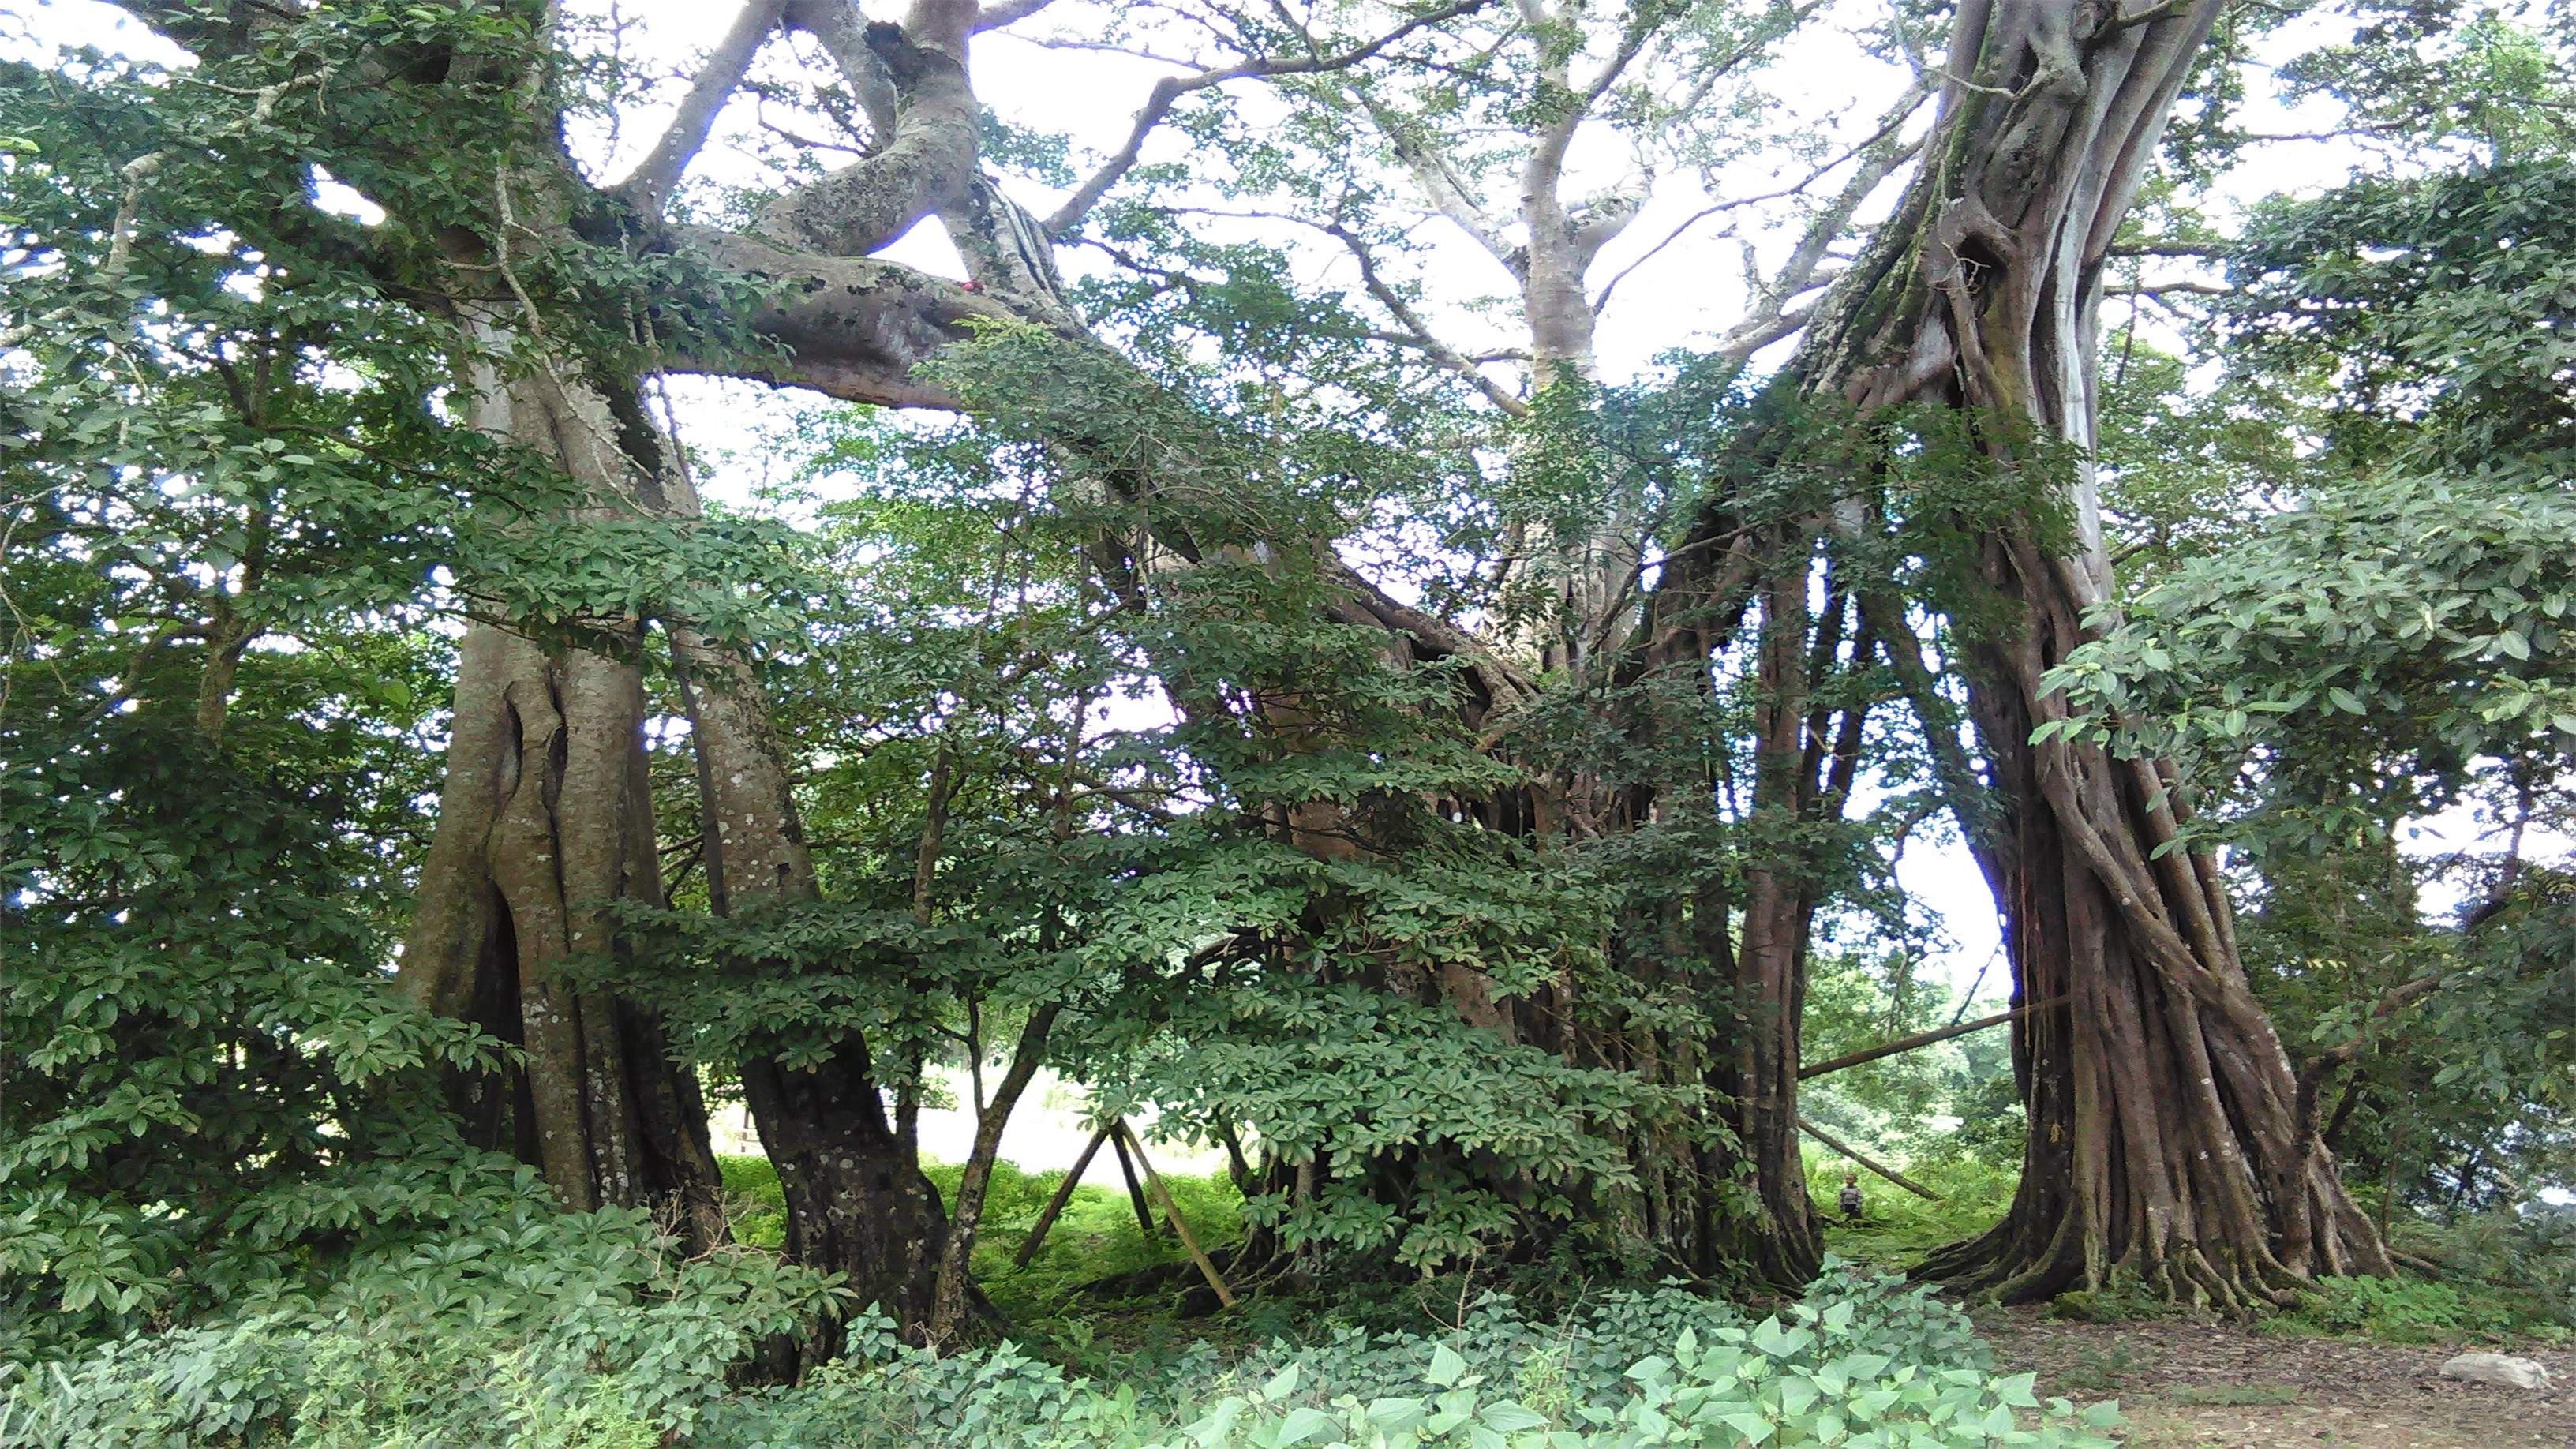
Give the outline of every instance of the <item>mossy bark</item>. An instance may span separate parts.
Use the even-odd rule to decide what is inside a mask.
[[[2066,713],[2044,676],[2080,644],[2112,592],[2091,471],[2101,264],[2217,11],[2215,0],[2135,12],[2062,0],[1995,0],[1964,7],[1956,23],[1940,117],[1923,175],[1812,327],[1797,364],[1799,385],[1867,413],[1912,401],[1960,409],[2008,487],[2072,455],[2059,500],[2001,509],[1973,522],[1985,622],[1959,621],[1971,714],[1991,765],[1989,790],[1959,803],[2006,921],[2019,1001],[2067,999],[2014,1025],[2014,1057],[2029,1117],[2023,1181],[2007,1219],[1989,1234],[1933,1256],[1927,1275],[2018,1301],[2129,1277],[2175,1299],[2237,1310],[2281,1298],[2291,1283],[2318,1272],[2386,1271],[2385,1248],[2340,1187],[2330,1155],[2297,1111],[2297,1077],[2241,968],[2225,884],[2211,855],[2180,845],[2188,792],[2170,762],[2123,758],[2059,733],[2034,743],[2033,732]]]

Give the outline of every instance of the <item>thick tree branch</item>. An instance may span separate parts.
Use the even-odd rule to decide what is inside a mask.
[[[671,358],[665,371],[754,378],[816,390],[838,398],[887,406],[957,407],[955,400],[912,375],[937,350],[971,336],[971,323],[1021,321],[1005,302],[898,264],[865,258],[827,257],[783,249],[757,238],[707,228],[671,227],[669,237],[719,269],[779,284],[777,300],[751,318],[756,333],[786,349],[785,354]]]
[[[882,62],[868,47],[866,19],[853,0],[792,0],[784,16],[787,24],[814,37],[833,61],[868,120],[873,146],[882,147],[893,137],[896,127],[897,98],[894,85]]]
[[[2126,296],[2155,297],[2172,294],[2215,296],[2235,296],[2241,289],[2221,284],[2178,280],[2172,281],[2106,286],[2103,291],[2104,296]]]
[[[747,0],[739,15],[704,63],[655,148],[614,191],[639,213],[656,217],[693,158],[704,145],[716,119],[741,82],[762,44],[780,23],[787,0]]]
[[[1534,682],[1515,665],[1496,654],[1466,630],[1420,610],[1402,604],[1327,549],[1319,552],[1319,570],[1354,595],[1363,609],[1385,627],[1410,633],[1430,654],[1464,659],[1477,675],[1498,711],[1530,698],[1536,692]]]
[[[988,3],[980,6],[973,28],[975,34],[1004,28],[1030,17],[1047,8],[1053,0],[1002,0],[1002,3]]]
[[[2159,257],[2195,257],[2221,260],[2230,255],[2231,244],[2223,242],[2154,241],[2129,244],[2115,244],[2107,249],[2105,255],[2114,258]]]
[[[970,183],[977,152],[980,109],[966,75],[967,38],[977,11],[971,0],[917,0],[902,26],[870,22],[862,33],[865,49],[881,63],[897,97],[891,135],[873,155],[774,200],[763,210],[754,230],[785,247],[843,257],[863,257],[901,236],[908,228],[961,196]],[[840,60],[846,75],[854,62]]]

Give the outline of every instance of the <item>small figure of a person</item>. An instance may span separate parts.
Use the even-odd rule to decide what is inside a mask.
[[[1856,1223],[1861,1219],[1863,1204],[1863,1194],[1857,1182],[1856,1172],[1848,1172],[1838,1197],[1838,1204],[1847,1222]]]

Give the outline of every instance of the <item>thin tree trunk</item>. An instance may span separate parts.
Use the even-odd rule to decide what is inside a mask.
[[[843,1274],[858,1300],[893,1318],[908,1337],[922,1338],[934,1319],[936,1282],[948,1225],[936,1189],[921,1172],[910,1120],[900,1112],[890,1121],[870,1044],[853,1032],[819,1065],[798,1068],[757,1052],[739,1064],[747,1105],[785,1198],[785,1253],[791,1261]],[[671,631],[700,768],[711,896],[728,913],[814,899],[817,883],[783,760],[761,693],[747,662],[682,627]],[[822,1325],[801,1350],[804,1364],[828,1361],[837,1351],[840,1337],[834,1325]]]
[[[1822,1261],[1822,1236],[1805,1180],[1798,1128],[1797,1083],[1807,956],[1815,898],[1810,851],[1803,842],[1809,639],[1811,629],[1805,549],[1784,549],[1763,592],[1762,626],[1756,642],[1758,690],[1755,712],[1755,805],[1745,823],[1745,894],[1735,990],[1734,1070],[1723,1085],[1733,1105],[1735,1132],[1763,1212],[1742,1238],[1751,1267],[1763,1281],[1786,1286],[1811,1280]]]
[[[1045,1044],[1059,1008],[1051,1003],[1032,1012],[1015,1047],[1010,1064],[988,1101],[979,1104],[976,1132],[949,1217],[945,1243],[938,1266],[929,1333],[932,1342],[945,1345],[964,1341],[971,1320],[989,1311],[973,1294],[970,1264],[1003,1132],[1043,1059]]]

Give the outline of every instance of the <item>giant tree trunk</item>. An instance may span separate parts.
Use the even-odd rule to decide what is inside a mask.
[[[1935,1256],[1928,1273],[2020,1301],[2129,1275],[2174,1298],[2241,1309],[2314,1272],[2385,1271],[2385,1252],[2298,1109],[2296,1077],[2240,966],[2224,882],[2208,853],[2174,848],[2185,804],[2171,764],[2127,759],[2058,735],[2034,744],[2033,729],[2066,713],[2042,676],[2088,636],[2085,612],[2112,597],[2089,464],[2078,462],[2062,520],[2034,501],[1980,521],[1983,582],[2005,605],[2005,622],[1965,633],[1971,711],[1995,770],[1979,851],[2006,919],[2019,1000],[2068,999],[2015,1025],[2015,1056],[2029,1117],[2024,1179],[2008,1219],[1988,1235]],[[2004,486],[2038,486],[2050,443],[2092,446],[2101,263],[2219,6],[2216,0],[2119,10],[2076,0],[1984,0],[1961,8],[1924,175],[1812,329],[1796,366],[1801,385],[1869,411],[1917,399],[1965,410]]]
[[[437,829],[424,864],[398,982],[431,1010],[472,1021],[523,1050],[520,1064],[501,1074],[469,1074],[452,1088],[471,1136],[529,1160],[568,1208],[647,1204],[664,1213],[692,1248],[723,1240],[717,1175],[695,1079],[673,1066],[658,1022],[603,992],[578,990],[564,978],[565,960],[609,949],[613,902],[662,900],[643,740],[644,694],[639,666],[629,658],[532,638],[502,620],[477,617],[463,640],[448,762]],[[603,398],[586,384],[567,387],[546,370],[506,382],[487,369],[474,379],[473,418],[481,429],[551,456],[601,507],[637,507],[651,473],[618,450],[616,425]],[[591,620],[605,647],[633,647],[639,631],[632,620]]]

